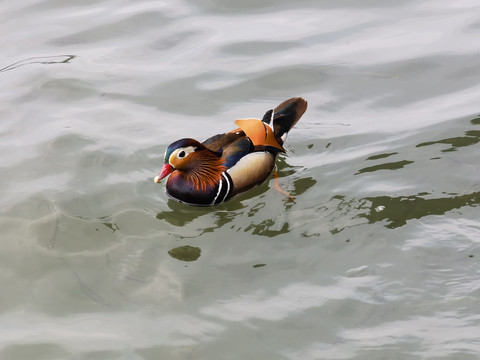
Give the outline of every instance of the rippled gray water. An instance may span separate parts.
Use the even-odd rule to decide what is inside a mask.
[[[477,1],[279,1],[183,0],[161,1],[19,1],[4,3],[1,17],[0,92],[0,219],[1,237],[0,266],[0,359],[369,359],[478,359],[480,352],[480,224],[478,208],[480,201],[480,6]],[[226,204],[213,208],[193,208],[168,200],[163,185],[153,184],[167,144],[181,137],[203,138],[233,129],[234,118],[261,117],[265,111],[292,96],[304,96],[310,108],[287,139],[288,154],[278,161],[281,186],[295,196],[294,203],[273,189],[273,179]]]

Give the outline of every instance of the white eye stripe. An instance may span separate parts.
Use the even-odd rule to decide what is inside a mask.
[[[188,156],[188,155],[196,150],[196,147],[192,146],[188,146],[188,147],[179,148],[174,151],[171,155],[170,158],[175,158],[182,159]]]

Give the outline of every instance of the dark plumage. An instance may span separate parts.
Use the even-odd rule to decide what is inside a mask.
[[[284,136],[298,121],[307,108],[307,102],[302,98],[293,98],[283,102],[274,109],[267,112],[262,120],[254,119],[242,119],[234,122],[240,127],[230,132],[213,136],[201,143],[193,139],[186,138],[178,140],[169,145],[165,153],[164,164],[160,173],[155,179],[157,183],[163,178],[170,175],[166,185],[167,194],[176,200],[193,205],[204,206],[215,205],[228,200],[232,197],[261,183],[270,175],[274,167],[276,155],[280,152],[284,152],[283,146]],[[272,121],[272,127],[268,126]]]

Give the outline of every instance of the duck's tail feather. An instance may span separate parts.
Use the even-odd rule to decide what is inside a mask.
[[[278,140],[282,140],[285,134],[289,132],[295,125],[307,109],[307,101],[300,97],[296,97],[285,101],[278,105],[273,111],[269,110],[261,120],[268,124],[272,121],[273,128],[275,136]],[[273,120],[272,117],[272,111],[273,113]]]

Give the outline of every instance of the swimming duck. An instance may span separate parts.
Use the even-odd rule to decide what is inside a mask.
[[[268,110],[262,119],[240,119],[234,122],[239,127],[229,132],[213,136],[202,142],[189,138],[185,138],[175,141],[166,148],[164,159],[164,164],[160,172],[154,179],[155,184],[169,175],[166,185],[166,192],[172,198],[183,203],[198,206],[208,206],[220,204],[243,192],[260,184],[271,174],[274,168],[276,156],[281,152],[285,152],[283,145],[287,134],[307,109],[307,102],[301,96],[284,101],[273,110]]]

